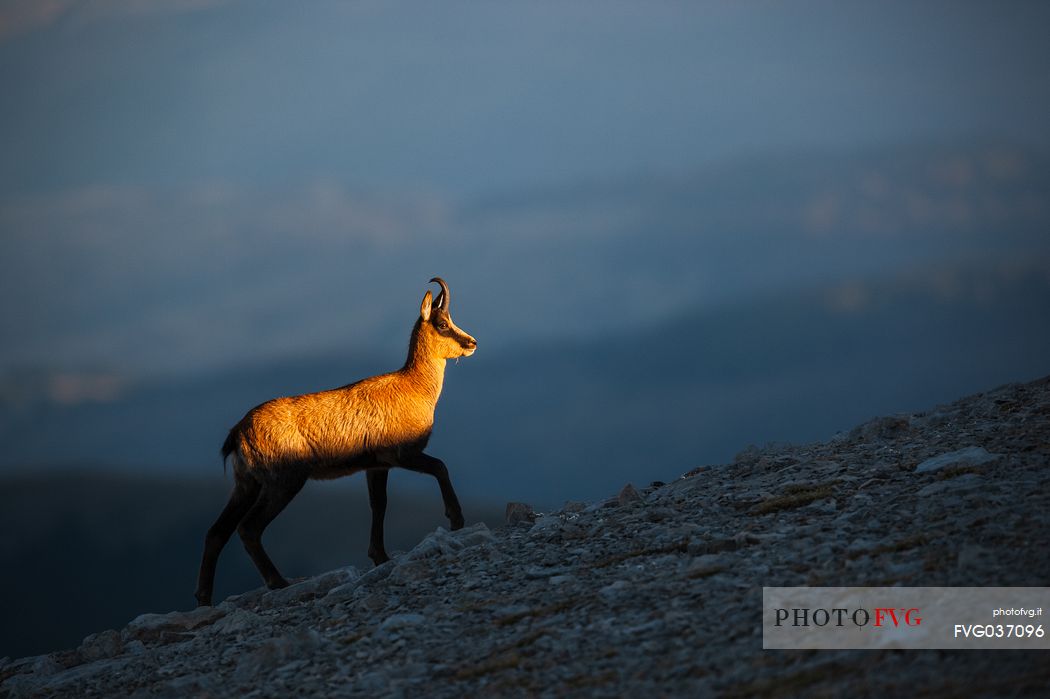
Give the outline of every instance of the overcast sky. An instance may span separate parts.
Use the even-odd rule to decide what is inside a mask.
[[[0,80],[4,95],[0,118],[0,194],[104,184],[166,185],[221,181],[281,186],[307,179],[333,176],[363,189],[421,189],[457,195],[681,169],[770,149],[853,146],[987,133],[1045,144],[1050,120],[1050,42],[1045,41],[1050,9],[1045,3],[930,2],[516,3],[222,2],[203,0],[88,0],[81,2],[0,1]]]

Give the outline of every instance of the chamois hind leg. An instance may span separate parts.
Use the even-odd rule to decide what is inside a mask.
[[[368,555],[376,566],[390,559],[385,550],[384,539],[384,521],[387,503],[387,490],[388,468],[374,468],[366,470],[366,476],[372,519]]]
[[[248,512],[238,527],[238,531],[246,550],[260,573],[266,585],[271,589],[287,587],[288,583],[282,576],[263,548],[261,538],[264,530],[295,496],[303,488],[306,478],[297,478],[293,480],[285,480],[265,483],[258,499]]]
[[[218,518],[207,532],[195,595],[199,606],[211,606],[216,566],[219,555],[239,523],[255,502],[260,492],[260,485],[252,479],[235,480],[234,489],[227,504]]]
[[[462,528],[464,524],[462,509],[451,483],[446,466],[441,460],[421,452],[411,456],[402,458],[398,465],[410,470],[430,475],[437,479],[445,507],[445,513],[449,520],[451,530],[457,530]]]

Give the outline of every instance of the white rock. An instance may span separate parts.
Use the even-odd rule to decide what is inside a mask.
[[[947,467],[964,466],[976,466],[999,459],[1000,455],[990,453],[981,447],[972,446],[925,460],[916,467],[915,472],[920,473],[936,471]]]
[[[325,595],[332,589],[341,585],[352,579],[356,579],[359,575],[356,569],[351,566],[342,568],[298,582],[285,588],[271,591],[264,595],[261,601],[261,606],[268,609],[301,602]]]
[[[625,594],[628,590],[628,583],[623,580],[617,580],[599,589],[599,594],[604,598],[608,600],[615,599]]]
[[[405,560],[410,561],[453,553],[463,548],[465,544],[461,538],[439,526],[436,530],[427,535],[424,539],[405,555]],[[476,531],[472,526],[472,531]]]
[[[468,547],[491,544],[495,541],[495,536],[485,523],[480,522],[453,533],[461,542],[464,547]]]
[[[386,618],[381,624],[379,628],[382,631],[389,631],[416,626],[426,623],[426,619],[423,615],[414,613],[397,613]]]
[[[985,479],[976,474],[968,473],[952,479],[938,481],[929,484],[917,491],[917,496],[922,497],[944,493],[964,491],[978,487],[983,486]]]
[[[257,614],[248,610],[242,609],[237,609],[218,621],[211,625],[207,631],[218,634],[238,634],[253,630],[264,622],[262,618]]]
[[[172,612],[165,614],[145,613],[132,620],[123,631],[123,638],[128,639],[137,639],[142,640],[159,638],[164,632],[183,632],[193,630],[217,621],[227,613],[223,610],[216,607],[200,607],[188,612]]]
[[[553,515],[544,515],[539,517],[529,531],[530,536],[540,536],[552,534],[561,528],[563,521],[560,517]]]
[[[56,661],[52,654],[39,655],[33,660],[31,666],[35,675],[43,677],[54,674],[62,670],[63,666]]]
[[[120,633],[114,630],[108,630],[86,636],[78,650],[82,659],[87,662],[114,657],[123,651],[123,644]]]

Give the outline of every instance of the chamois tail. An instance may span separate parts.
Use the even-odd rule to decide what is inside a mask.
[[[221,452],[225,475],[228,457],[237,449],[237,440],[239,432],[238,426],[232,427],[222,446]]]

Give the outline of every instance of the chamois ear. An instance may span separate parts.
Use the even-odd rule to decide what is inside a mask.
[[[429,321],[432,309],[432,293],[428,290],[423,298],[420,309],[420,315],[423,321],[425,322]]]

